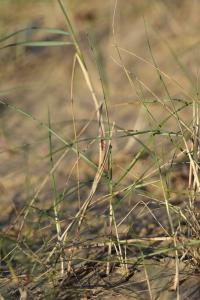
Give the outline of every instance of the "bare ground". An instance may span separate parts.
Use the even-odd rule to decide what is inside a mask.
[[[159,136],[149,141],[149,135],[144,135],[137,140],[132,137],[122,137],[122,129],[144,131],[158,126],[168,114],[162,105],[152,102],[147,106],[156,121],[152,121],[140,101],[141,97],[148,100],[155,100],[155,95],[161,99],[167,99],[167,95],[157,75],[148,46],[149,38],[153,54],[160,69],[167,74],[166,83],[172,98],[190,102],[195,92],[199,60],[199,13],[200,5],[198,1],[119,1],[116,12],[115,27],[118,45],[121,49],[121,63],[114,47],[112,20],[114,5],[113,1],[72,1],[68,3],[76,30],[99,101],[103,100],[101,86],[90,43],[94,43],[104,74],[109,94],[109,110],[111,123],[115,123],[112,145],[113,167],[113,181],[117,182],[120,176],[141,148],[141,142],[147,144],[151,151],[146,151],[116,190],[117,194],[113,199],[120,240],[127,241],[122,247],[122,252],[130,260],[126,270],[120,266],[119,259],[114,248],[110,258],[112,262],[110,276],[105,273],[108,250],[108,200],[105,196],[109,193],[106,179],[102,178],[89,208],[79,235],[75,240],[73,229],[63,250],[58,248],[49,262],[46,258],[55,246],[56,235],[52,205],[53,194],[51,183],[47,175],[50,170],[48,132],[36,122],[24,116],[15,110],[0,104],[0,147],[1,161],[0,174],[1,208],[0,216],[2,256],[0,286],[0,294],[6,299],[175,299],[179,293],[181,299],[199,299],[200,295],[198,246],[193,250],[182,242],[183,238],[192,238],[187,226],[177,218],[177,212],[171,213],[182,246],[179,253],[179,277],[178,292],[176,282],[176,258],[170,248],[174,248],[173,239],[169,241],[162,240],[170,231],[162,189],[151,152],[155,151],[161,159],[161,164],[169,162],[176,153],[173,150],[176,139]],[[73,117],[70,97],[70,87],[74,50],[72,46],[60,48],[37,48],[29,46],[1,49],[0,97],[9,104],[14,105],[43,122],[48,122],[48,108],[50,112],[52,129],[68,142],[74,141]],[[56,188],[61,200],[60,220],[63,232],[75,215],[80,205],[88,196],[96,171],[80,159],[78,174],[76,166],[77,156],[70,150],[63,158],[55,173]],[[66,28],[65,19],[56,1],[1,1],[0,6],[0,20],[1,36],[28,26],[36,26]],[[95,108],[81,72],[77,67],[74,86],[74,110],[77,134],[86,126],[79,138],[78,148],[97,165],[98,162],[98,144],[95,138],[98,134],[98,125]],[[174,158],[177,162],[176,166],[163,170],[169,183],[170,194],[169,198],[175,210],[180,208],[189,219],[188,201],[187,191],[189,174],[187,160],[184,155],[181,159]],[[144,172],[144,168],[153,173],[144,183],[151,180],[155,183],[129,190],[128,194],[119,191],[137,181]],[[73,251],[73,265],[70,274],[60,276],[58,270],[61,256],[67,264],[72,254]],[[53,136],[53,149],[59,151],[53,156],[55,164],[59,159],[65,150],[62,141]],[[29,214],[20,230],[24,217],[24,211],[47,176],[47,180],[32,205]],[[191,107],[189,106],[180,111],[180,116],[189,127],[191,123]],[[177,121],[170,117],[163,128],[174,132],[178,131]],[[143,86],[136,81],[134,86],[129,81],[123,69],[122,62],[131,73],[133,77],[142,80]],[[51,39],[47,35],[30,32],[28,37],[22,35],[21,39]],[[197,201],[195,215],[198,221],[198,201]],[[77,176],[79,180],[79,192],[77,192]],[[160,241],[152,240],[156,237],[160,237]],[[144,30],[146,21],[148,33]],[[117,238],[113,230],[113,239]],[[152,63],[145,63],[142,58]]]

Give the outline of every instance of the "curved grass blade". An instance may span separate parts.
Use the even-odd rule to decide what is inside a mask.
[[[59,135],[45,123],[39,120],[30,114],[13,105],[7,103],[1,100],[0,99],[0,103],[17,112],[29,119],[30,119],[40,126],[41,127],[45,129],[59,140],[66,146],[70,148],[74,153],[77,153],[77,149],[74,147],[74,143],[72,142],[68,142],[63,138]],[[97,168],[96,164],[89,159],[84,153],[80,152],[79,153],[80,157],[89,165],[94,169],[98,169]]]
[[[11,47],[21,46],[25,46],[40,47],[46,47],[65,46],[73,44],[72,42],[60,41],[21,41],[19,42],[8,44],[0,48],[0,50],[3,49]]]
[[[3,42],[10,38],[22,33],[26,32],[35,31],[41,32],[54,34],[67,36],[70,35],[69,32],[59,29],[54,28],[32,27],[26,27],[28,28],[24,28],[14,32],[0,39],[0,42]]]

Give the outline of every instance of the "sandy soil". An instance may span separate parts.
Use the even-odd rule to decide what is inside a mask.
[[[138,0],[118,1],[114,26],[113,21],[114,5],[113,1],[76,1],[63,1],[69,8],[71,18],[76,29],[78,40],[83,51],[99,103],[104,100],[91,43],[94,43],[97,55],[104,75],[108,94],[108,103],[111,125],[114,121],[114,131],[112,144],[113,158],[113,179],[115,183],[141,147],[141,142],[148,144],[152,151],[156,149],[162,164],[168,161],[172,155],[174,145],[168,137],[156,137],[150,140],[148,134],[139,137],[139,142],[132,137],[119,138],[122,129],[131,130],[146,130],[158,128],[158,124],[169,114],[160,103],[151,103],[158,97],[168,104],[169,100],[159,78],[148,47],[148,41],[157,64],[164,74],[166,84],[172,98],[190,102],[195,95],[198,82],[199,50],[199,20],[200,2],[195,0],[187,1]],[[74,51],[73,46],[49,48],[37,48],[29,46],[0,49],[0,99],[32,115],[37,121],[31,120],[18,111],[0,104],[0,153],[1,157],[0,178],[1,204],[0,221],[1,231],[17,240],[21,220],[20,213],[30,202],[50,170],[48,132],[38,122],[48,123],[48,109],[50,112],[52,129],[68,142],[74,141],[73,114],[70,97],[70,90]],[[122,276],[117,266],[110,279],[99,276],[101,269],[98,264],[91,267],[92,272],[78,274],[72,283],[64,280],[60,286],[59,299],[160,299],[176,299],[176,292],[172,289],[175,276],[175,257],[161,255],[146,260],[131,268],[129,276]],[[130,214],[119,228],[120,238],[162,236],[166,234],[163,228],[169,229],[160,183],[156,182],[143,189],[133,190],[125,200],[120,192],[114,201],[117,224],[132,210]],[[2,36],[28,26],[52,27],[66,29],[65,19],[56,1],[0,1],[0,35]],[[63,230],[74,216],[79,206],[88,196],[95,171],[83,161],[79,161],[79,176],[76,169],[77,156],[70,150],[65,156],[55,172],[56,186],[58,194],[66,193],[61,204],[61,217]],[[87,125],[79,137],[82,141],[78,143],[79,150],[85,153],[94,163],[98,163],[98,142],[90,140],[98,135],[98,124],[95,107],[80,69],[77,66],[74,83],[74,113],[77,134]],[[51,181],[47,180],[34,203],[20,236],[39,243],[43,240],[50,240],[55,233],[48,229],[52,224],[52,201],[53,195]],[[108,203],[104,201],[91,206],[81,232],[81,241],[107,236],[107,227]],[[198,273],[186,260],[179,265],[181,299],[199,299],[200,293]],[[185,207],[186,196],[181,194],[188,184],[188,168],[180,165],[168,173],[171,190],[171,200],[180,207]],[[132,183],[142,175],[145,168],[152,165],[154,159],[147,154],[139,160],[127,177],[121,183],[120,188]],[[12,43],[27,39],[53,39],[49,34],[38,34],[32,31],[12,39]],[[52,136],[53,150],[62,149],[54,155],[54,164],[59,159],[65,150],[61,139]],[[108,193],[108,187],[102,179],[93,199],[93,203]],[[192,113],[190,105],[180,112],[180,117],[190,126]],[[179,129],[175,118],[171,118],[165,124],[164,129],[175,132]],[[140,248],[130,246],[127,251],[132,258],[140,252]],[[80,194],[70,192],[77,184],[77,175],[83,186],[80,190]],[[145,106],[141,104],[141,98],[151,102],[146,105],[154,118],[150,118]],[[92,255],[98,255],[98,250],[78,254],[86,258]],[[117,53],[113,33],[113,28],[120,52],[121,62]],[[130,73],[132,83],[127,77],[125,67]],[[10,299],[17,295],[9,291]],[[38,291],[38,300],[44,292]],[[159,173],[151,178],[157,180]],[[2,283],[2,296],[5,290]],[[75,288],[81,291],[74,294]],[[105,248],[102,253],[103,258],[106,252]],[[74,288],[71,294],[70,285]],[[3,274],[1,280],[6,280]],[[87,280],[91,281],[90,287]],[[148,170],[154,170],[155,166]]]

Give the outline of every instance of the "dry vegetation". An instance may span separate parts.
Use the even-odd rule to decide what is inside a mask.
[[[1,159],[0,176],[1,205],[0,216],[0,248],[1,252],[0,299],[158,299],[165,300],[200,299],[199,266],[200,262],[199,243],[200,226],[199,133],[199,24],[200,1],[196,0],[176,0],[172,1],[156,0],[99,1],[89,0],[7,1],[1,0],[0,5],[0,155]]]

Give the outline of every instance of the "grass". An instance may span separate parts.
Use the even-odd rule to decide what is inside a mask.
[[[117,35],[117,1],[115,5],[112,20],[112,37],[115,53],[112,59],[129,84],[139,111],[137,126],[133,129],[124,128],[113,119],[111,97],[109,91],[109,82],[99,54],[101,50],[90,37],[89,48],[95,69],[92,68],[82,47],[63,1],[58,0],[57,5],[66,23],[66,29],[45,27],[21,28],[0,38],[0,51],[4,53],[20,47],[24,49],[16,60],[25,54],[27,47],[65,47],[71,47],[71,61],[68,110],[70,110],[69,131],[67,123],[57,124],[51,120],[55,110],[48,105],[46,122],[27,110],[9,101],[9,94],[17,89],[2,89],[0,103],[3,117],[10,113],[33,127],[33,131],[42,135],[39,145],[40,164],[44,164],[42,177],[38,175],[33,184],[30,169],[36,163],[34,143],[23,146],[26,162],[24,169],[25,177],[25,184],[20,186],[20,203],[15,204],[10,219],[3,222],[0,233],[1,259],[0,295],[2,299],[85,299],[110,297],[120,295],[121,299],[163,299],[166,292],[171,299],[184,299],[193,293],[194,287],[191,283],[187,285],[189,293],[184,291],[182,283],[199,272],[199,195],[200,191],[199,172],[199,105],[198,78],[195,84],[191,75],[176,53],[169,47],[170,52],[191,86],[188,90],[181,82],[161,69],[155,57],[149,34],[149,23],[144,21],[146,43],[150,59],[146,59],[130,50],[120,46]],[[162,93],[162,97],[141,78],[133,68],[126,63],[125,54],[136,59],[153,70]],[[77,82],[81,77],[83,82],[81,93],[85,92],[91,101],[86,119],[78,117],[82,108],[77,106]],[[2,138],[6,145],[0,153],[4,155],[9,148],[11,158],[20,146],[11,147],[9,136],[2,125]],[[31,31],[48,35],[48,39],[37,39],[23,40],[24,33]],[[180,172],[175,181],[183,185],[179,188],[173,185],[173,174],[178,168]],[[101,89],[97,94],[94,82],[97,77]],[[141,128],[141,123],[146,123],[145,128]],[[177,91],[171,93],[171,87]],[[46,148],[43,154],[43,144]],[[28,136],[32,132],[28,129]],[[121,149],[121,156],[117,149]]]

